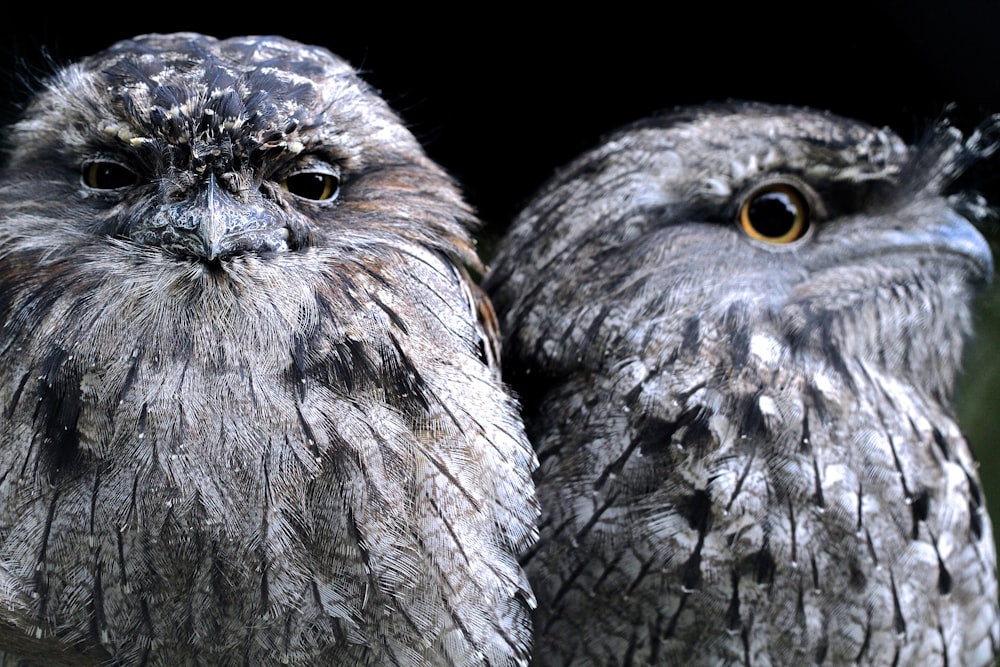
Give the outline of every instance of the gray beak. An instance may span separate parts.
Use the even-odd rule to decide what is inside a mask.
[[[258,192],[248,197],[236,197],[224,186],[220,185],[213,174],[209,175],[193,195],[187,199],[160,205],[145,222],[135,226],[129,235],[134,241],[205,261],[225,260],[248,253],[263,253],[287,250],[290,233],[271,203],[266,201]]]

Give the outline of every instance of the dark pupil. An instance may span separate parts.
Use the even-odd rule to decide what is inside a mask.
[[[759,234],[765,237],[780,237],[788,233],[794,226],[798,212],[797,206],[787,194],[782,192],[769,192],[757,196],[749,205],[747,213],[749,222]]]
[[[307,199],[320,200],[329,199],[336,191],[336,179],[328,174],[309,172],[305,172],[289,176],[286,181],[288,190],[294,194]]]
[[[90,186],[99,189],[115,189],[130,186],[136,184],[136,175],[131,171],[120,165],[110,162],[93,163],[89,168],[88,181]]]

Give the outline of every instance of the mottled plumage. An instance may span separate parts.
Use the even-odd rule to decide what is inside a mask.
[[[497,377],[490,308],[463,268],[479,266],[468,233],[475,220],[452,181],[427,156],[385,103],[344,62],[326,51],[276,37],[216,39],[193,34],[136,37],[60,71],[39,91],[8,135],[9,151],[0,179],[0,558],[0,648],[40,665],[274,665],[516,665],[528,660],[530,593],[515,556],[533,540],[536,510],[530,476],[534,460],[512,400]]]
[[[530,438],[539,456],[540,542],[522,558],[537,598],[535,661],[538,665],[987,665],[1000,645],[994,545],[973,456],[955,421],[951,401],[964,340],[970,331],[969,297],[993,273],[989,247],[968,220],[980,205],[974,197],[942,194],[969,162],[992,147],[979,133],[964,144],[954,129],[941,128],[920,145],[908,146],[889,131],[810,110],[737,104],[682,110],[627,127],[559,172],[518,217],[502,244],[485,283],[500,318],[508,379],[521,393]]]

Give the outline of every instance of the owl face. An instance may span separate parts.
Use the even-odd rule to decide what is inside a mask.
[[[345,222],[354,216],[369,217],[367,232],[419,236],[429,241],[435,233],[462,238],[449,219],[472,220],[447,177],[425,158],[416,141],[384,103],[345,62],[322,48],[306,46],[278,37],[219,40],[195,34],[148,35],[120,43],[65,70],[36,99],[28,112],[30,119],[13,127],[10,177],[32,182],[31,200],[59,200],[68,210],[73,230],[125,240],[179,257],[214,263],[247,254],[258,256],[292,252],[357,233],[357,225]],[[392,215],[407,219],[413,206],[426,206],[431,200],[441,207],[441,216],[413,229]],[[391,179],[395,198],[381,198],[376,206],[372,192]],[[420,172],[421,187],[413,187],[415,170]]]
[[[944,129],[921,145],[908,147],[892,133],[822,113],[754,105],[676,113],[634,124],[562,170],[518,219],[488,281],[514,345],[558,369],[572,368],[580,358],[590,363],[660,340],[664,348],[645,352],[654,356],[685,345],[680,322],[759,321],[792,347],[822,347],[831,330],[858,329],[835,346],[846,356],[892,359],[893,371],[920,375],[923,361],[904,369],[897,362],[900,343],[920,338],[918,348],[943,332],[928,322],[943,316],[958,333],[968,330],[965,304],[970,290],[992,275],[992,257],[984,238],[940,189],[963,168],[963,148],[955,133]],[[942,289],[939,295],[920,291],[921,280],[931,280]],[[893,302],[893,318],[878,318],[887,302]],[[563,335],[564,316],[578,323]]]

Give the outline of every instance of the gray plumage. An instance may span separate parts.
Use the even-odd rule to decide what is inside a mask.
[[[683,110],[628,126],[560,171],[522,211],[501,245],[485,284],[500,318],[508,377],[522,397],[529,436],[539,456],[540,541],[522,558],[537,598],[535,663],[539,665],[987,665],[1000,646],[994,544],[972,453],[955,422],[951,401],[964,340],[970,332],[969,297],[993,272],[989,247],[969,221],[981,205],[974,196],[942,194],[970,161],[994,147],[980,132],[963,142],[955,129],[941,128],[920,145],[908,146],[889,131],[810,110],[737,104]]]
[[[537,513],[530,477],[534,459],[512,400],[497,377],[493,313],[465,270],[479,264],[468,233],[475,220],[452,181],[426,155],[386,104],[344,62],[326,51],[276,37],[214,38],[194,34],[141,36],[64,69],[39,91],[8,135],[9,152],[0,177],[0,584],[0,648],[39,665],[265,665],[278,664],[515,665],[527,662],[531,595],[515,556],[532,542]]]

